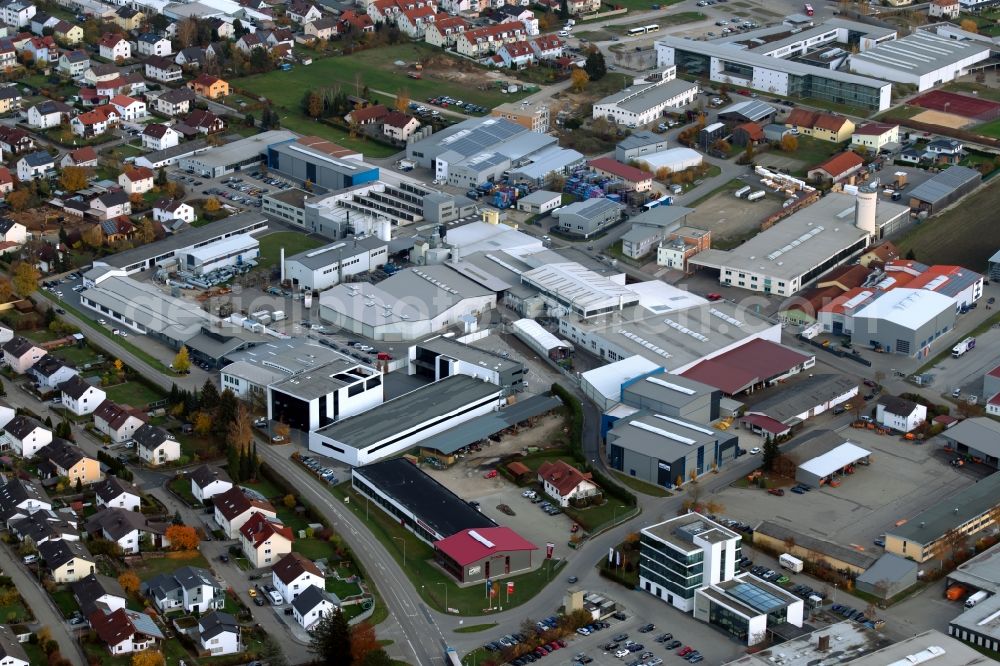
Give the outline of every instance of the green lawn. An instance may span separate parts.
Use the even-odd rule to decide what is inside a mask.
[[[11,604],[0,606],[0,622],[7,623],[16,623],[28,621],[32,619],[32,614],[21,599]]]
[[[973,128],[971,131],[982,136],[994,138],[1000,138],[1000,119],[981,124]]]
[[[632,11],[647,11],[652,10],[654,4],[658,4],[661,9],[683,1],[681,0],[668,0],[661,2],[651,2],[648,0],[614,0],[601,9],[610,9],[612,5],[626,8]],[[669,16],[665,17],[662,16],[657,18],[657,22],[662,24],[664,20],[669,18]]]
[[[666,26],[674,26],[699,21],[706,19],[706,15],[697,11],[686,11],[641,21],[619,24],[615,24],[607,26],[607,30],[623,35],[627,33],[630,29],[647,25],[654,24],[658,25],[662,28]],[[652,36],[659,34],[654,32],[648,34]]]
[[[304,233],[291,231],[273,233],[260,238],[260,252],[259,265],[264,268],[275,266],[280,258],[280,249],[284,246],[286,258],[301,252],[319,247],[323,244],[320,240],[310,237]]]
[[[336,558],[336,548],[332,543],[314,538],[310,539],[296,539],[292,545],[292,550],[299,553],[312,560],[324,559],[331,560]]]
[[[334,593],[342,600],[353,596],[360,595],[362,591],[358,583],[351,583],[334,578],[328,578],[326,581],[326,591]]]
[[[283,503],[279,503],[276,507],[277,513],[277,518],[285,525],[292,529],[297,534],[301,530],[307,529],[309,522],[304,516],[287,507]]]
[[[159,574],[172,572],[178,568],[185,566],[209,568],[208,560],[199,551],[186,551],[182,553],[170,554],[176,556],[150,557],[136,563],[133,569],[136,574],[141,580],[145,581]]]
[[[909,119],[927,110],[918,106],[903,105],[889,110],[876,117],[879,121],[886,122],[893,120],[897,121]]]
[[[667,497],[672,495],[666,489],[646,482],[626,474],[617,473],[616,476],[619,481],[630,488],[640,493],[657,497]]]
[[[255,482],[246,482],[239,484],[242,486],[254,490],[270,500],[278,501],[281,490],[271,482],[266,480],[259,480]]]
[[[475,633],[491,629],[497,626],[497,623],[482,623],[484,624],[469,625],[460,627],[454,630],[455,633]]]
[[[76,612],[81,610],[68,586],[55,591],[51,595],[57,606],[65,617],[70,617]]]
[[[394,148],[367,140],[363,137],[351,137],[349,133],[339,128],[315,121],[302,115],[296,107],[282,109],[281,123],[283,128],[302,134],[319,136],[351,150],[357,150],[370,158],[388,157],[400,151]]]
[[[182,475],[169,482],[169,488],[178,495],[190,506],[196,507],[201,505],[191,492],[191,481]]]
[[[182,455],[188,456],[193,460],[207,461],[222,458],[225,454],[225,442],[220,438],[210,435],[203,437],[192,433],[190,434],[181,433],[176,436],[177,440],[181,445]]]
[[[825,141],[806,136],[798,136],[798,147],[790,156],[802,162],[803,166],[802,172],[817,165],[842,150],[842,144]]]
[[[81,347],[74,345],[69,345],[51,352],[53,356],[67,362],[71,363],[79,368],[86,365],[98,363],[105,358],[101,353],[88,346]]]
[[[34,342],[39,343],[49,342],[62,337],[53,333],[53,332],[46,328],[37,329],[20,332],[24,337]]]
[[[489,602],[485,596],[483,586],[477,585],[464,588],[457,587],[452,579],[432,564],[434,554],[432,548],[378,509],[370,510],[366,519],[365,502],[345,484],[331,488],[331,493],[343,502],[344,497],[352,497],[348,506],[397,561],[422,597],[425,603],[440,611],[445,611],[445,589],[447,589],[447,606],[458,610],[459,615],[482,615],[488,608]],[[536,595],[549,581],[558,576],[560,562],[548,560],[536,571],[503,579],[499,600],[505,609],[522,604]],[[514,581],[516,594],[507,601],[504,584],[508,581]],[[493,599],[493,608],[497,607],[498,599]]]
[[[141,409],[148,404],[162,399],[165,397],[161,392],[157,391],[143,383],[135,382],[125,382],[120,384],[103,388],[109,399],[119,404],[127,404]]]
[[[967,94],[974,94],[975,96],[995,101],[1000,101],[1000,90],[989,85],[972,82],[953,82],[943,86],[942,90]]]

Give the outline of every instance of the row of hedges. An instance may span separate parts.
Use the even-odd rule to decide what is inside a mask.
[[[107,464],[116,477],[125,481],[131,482],[133,479],[133,473],[127,468],[125,464],[116,457],[100,449],[97,454],[98,460]]]

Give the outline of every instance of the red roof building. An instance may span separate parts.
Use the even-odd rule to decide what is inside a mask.
[[[777,420],[762,414],[749,414],[741,417],[740,422],[747,429],[758,434],[764,434],[773,437],[778,437],[786,434],[790,432],[791,428]]]
[[[851,151],[845,151],[830,158],[808,171],[807,175],[810,179],[829,180],[836,183],[847,179],[861,170],[864,164],[863,159],[857,154]]]
[[[755,339],[737,348],[701,362],[681,374],[685,377],[716,387],[728,395],[734,395],[758,386],[770,384],[782,378],[813,366],[815,362],[815,357],[806,355],[771,341],[760,339]]]
[[[460,582],[465,583],[494,579],[532,568],[532,553],[539,547],[522,537],[511,528],[502,526],[462,530],[434,543],[436,562]]]
[[[591,479],[591,474],[582,472],[571,465],[561,460],[542,464],[537,470],[539,483],[541,483],[546,494],[558,500],[560,505],[564,507],[569,505],[570,501],[577,500],[600,494],[600,489]]]
[[[613,177],[619,178],[632,187],[637,191],[649,190],[652,185],[653,174],[644,170],[624,164],[610,157],[602,157],[588,162],[588,166],[596,172]]]

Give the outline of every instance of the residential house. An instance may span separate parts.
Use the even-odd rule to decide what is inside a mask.
[[[18,53],[13,44],[9,39],[0,39],[0,70],[8,71],[14,68],[18,65],[17,57]]]
[[[407,114],[396,111],[392,111],[386,115],[383,121],[383,135],[401,142],[406,142],[420,126],[420,121],[414,117]]]
[[[102,478],[99,462],[94,458],[89,457],[81,448],[65,440],[55,438],[51,443],[39,450],[37,456],[50,464],[53,478],[66,478],[73,487],[78,481],[83,485],[89,485],[100,482]],[[41,464],[39,470],[41,474]]]
[[[74,598],[83,613],[84,617],[88,617],[97,609],[107,614],[126,607],[127,596],[118,580],[112,577],[99,574],[92,574],[71,584],[70,588]]]
[[[137,487],[114,476],[108,476],[95,487],[96,502],[97,508],[119,508],[131,511],[140,511],[141,495]]]
[[[153,103],[155,110],[161,113],[172,117],[188,113],[195,98],[194,92],[187,88],[179,88],[165,91],[156,98]]]
[[[158,33],[148,32],[139,35],[137,39],[137,50],[140,55],[161,57],[172,55],[172,48],[171,41]]]
[[[71,131],[75,134],[84,138],[103,135],[117,123],[120,117],[117,109],[107,104],[76,116],[70,121]]]
[[[9,626],[4,625],[0,627],[0,663],[4,666],[29,666],[29,659],[27,654],[17,637]]]
[[[82,42],[84,37],[84,31],[82,27],[60,19],[55,25],[53,29],[53,34],[57,41],[65,45],[76,45]]]
[[[113,443],[120,443],[132,440],[135,431],[145,423],[146,415],[142,412],[126,405],[120,406],[110,400],[105,400],[94,413],[94,425],[97,430],[110,438]]]
[[[899,125],[895,124],[875,122],[868,122],[857,127],[851,137],[851,147],[861,147],[874,153],[878,152],[890,144],[899,144]]]
[[[416,8],[402,11],[396,16],[396,23],[397,27],[402,33],[415,40],[423,40],[427,28],[436,21],[436,9],[432,6],[424,6]]]
[[[564,41],[554,34],[542,35],[530,40],[529,43],[534,53],[537,60],[553,60],[562,57],[564,49]]]
[[[831,157],[807,172],[807,177],[811,180],[839,183],[847,180],[861,171],[864,166],[864,160],[857,153],[848,150]]]
[[[106,96],[110,98],[120,95],[134,97],[140,95],[146,91],[147,84],[145,79],[141,73],[137,72],[119,75],[117,78],[102,82],[97,83],[95,87],[97,94]]]
[[[46,64],[58,63],[60,56],[60,51],[58,45],[51,35],[42,37],[32,37],[25,45],[23,51],[31,54],[35,63],[48,65]]]
[[[225,470],[221,468],[203,465],[188,474],[191,485],[191,492],[195,499],[204,503],[215,496],[231,489],[233,484]]]
[[[293,21],[300,24],[306,24],[317,20],[322,17],[322,13],[316,5],[310,3],[305,0],[289,0],[286,9],[286,16]]]
[[[136,653],[148,650],[155,650],[159,641],[163,640],[163,634],[150,615],[124,608],[120,608],[106,614],[100,609],[94,610],[88,618],[90,625],[100,640],[106,644],[110,652],[114,655]]]
[[[345,120],[349,123],[359,125],[366,125],[381,122],[389,113],[389,109],[380,104],[377,104],[353,110],[345,116]]]
[[[876,407],[875,422],[894,431],[906,433],[911,432],[927,419],[927,406],[892,395],[884,395],[879,400]]]
[[[145,102],[123,95],[117,95],[110,100],[110,103],[117,111],[122,120],[127,121],[137,121],[147,117],[147,110]]]
[[[568,0],[567,5],[567,9],[572,16],[580,16],[593,13],[600,11],[601,4],[601,0]],[[561,0],[538,0],[537,4],[548,8],[553,11],[560,11],[561,5]]]
[[[128,194],[143,194],[153,189],[155,182],[155,175],[153,171],[146,167],[126,167],[125,171],[118,176],[118,183],[124,190]]]
[[[85,525],[86,532],[93,538],[102,538],[117,544],[125,554],[135,554],[140,552],[140,546],[147,543],[154,549],[168,547],[169,543],[165,536],[167,524],[160,522],[152,522],[139,511],[133,511],[123,508],[104,508],[93,515]]]
[[[133,238],[136,232],[136,226],[126,216],[119,216],[100,221],[100,227],[102,232],[103,244],[109,246],[113,246],[117,243]]]
[[[81,87],[78,91],[78,96],[80,97],[81,105],[86,108],[101,108],[106,106],[113,111],[117,117],[117,113],[113,107],[108,106],[109,95],[100,93],[96,88],[88,87]]]
[[[228,539],[239,539],[239,530],[250,518],[255,513],[260,513],[271,518],[276,518],[276,512],[269,502],[258,500],[250,500],[238,486],[234,486],[228,490],[214,496],[213,501],[215,508],[214,515],[215,521],[222,529]]]
[[[204,48],[195,46],[181,49],[175,57],[175,63],[183,67],[187,67],[196,68],[204,65],[206,60],[206,53]]]
[[[306,23],[303,29],[303,33],[316,39],[331,40],[339,34],[337,28],[338,24],[337,19],[327,16]]]
[[[16,162],[16,168],[18,179],[23,182],[43,178],[55,169],[55,163],[53,158],[48,152],[42,151],[36,151],[23,156]]]
[[[958,18],[961,10],[961,3],[957,0],[932,0],[929,5],[928,10],[928,14],[931,18],[935,18],[947,20],[954,20]]]
[[[538,480],[546,494],[557,500],[560,506],[565,507],[569,506],[570,502],[597,496],[601,494],[600,488],[592,481],[590,473],[585,473],[562,460],[543,463],[537,470]]]
[[[22,95],[17,85],[7,85],[0,88],[0,114],[5,114],[20,109],[22,102]]]
[[[88,54],[82,50],[76,50],[63,53],[60,57],[57,68],[59,72],[75,79],[82,76],[90,67],[90,59]]]
[[[133,7],[123,6],[116,10],[113,22],[126,32],[136,31],[140,28],[145,17],[143,13]]]
[[[928,143],[925,148],[925,157],[930,159],[936,164],[956,164],[962,160],[965,155],[964,146],[959,140],[944,138],[939,138]]]
[[[235,34],[235,28],[233,24],[220,18],[212,18],[207,20],[209,26],[217,37],[221,40],[230,40],[234,38]]]
[[[0,4],[0,21],[9,26],[16,28],[23,28],[29,26],[33,17],[37,14],[37,9],[34,4],[26,0],[12,0]]]
[[[51,31],[60,19],[59,19],[46,13],[36,13],[31,19],[29,27],[30,27],[30,32],[36,35],[43,35],[48,27]]]
[[[847,141],[854,132],[855,126],[851,120],[843,116],[817,111],[795,108],[789,114],[784,122],[785,126],[795,130],[800,134],[821,140],[838,143]]]
[[[274,518],[270,519],[263,513],[254,512],[239,530],[242,553],[255,568],[259,568],[271,565],[282,555],[291,552],[291,547],[294,537],[291,529],[278,522]]]
[[[143,583],[140,591],[152,600],[155,606],[163,613],[179,608],[187,612],[207,613],[211,610],[224,608],[226,597],[225,589],[215,579],[209,571],[199,567],[182,566],[170,574],[160,574]]]
[[[733,127],[731,140],[733,145],[741,147],[745,147],[750,144],[754,145],[758,145],[766,141],[766,137],[763,129],[760,124],[753,122],[745,122]]]
[[[528,7],[515,4],[502,4],[491,11],[490,18],[497,24],[516,22],[520,22],[524,25],[527,36],[535,36],[539,35],[539,27],[538,20],[532,10]]]
[[[24,374],[40,359],[48,353],[43,349],[36,346],[29,340],[21,336],[15,336],[10,340],[4,343],[2,347],[5,364],[18,374]]]
[[[243,648],[240,639],[240,626],[232,615],[220,611],[214,610],[199,619],[198,624],[198,641],[203,652],[207,652],[213,657],[241,652]]]
[[[310,585],[292,601],[293,615],[302,628],[308,631],[328,613],[335,612],[339,605],[339,599],[334,602],[335,597],[326,593],[324,589],[315,585]]]
[[[144,68],[145,76],[150,79],[165,83],[169,83],[182,80],[183,78],[183,71],[180,65],[163,56],[153,55],[148,58],[144,63]]]
[[[5,167],[0,167],[0,199],[14,190],[14,181],[13,176],[9,169]],[[17,242],[4,239],[4,243]],[[23,227],[24,226],[14,222],[15,226]],[[23,239],[20,244],[23,244]]]
[[[101,221],[110,219],[125,215],[126,216],[131,214],[131,202],[128,193],[122,190],[115,190],[101,194],[90,201],[90,209],[87,211]]]
[[[353,10],[346,10],[341,13],[337,31],[341,34],[352,32],[359,34],[374,32],[375,28],[374,23],[370,15],[366,13],[359,13]]]
[[[0,241],[7,243],[14,243],[20,245],[24,244],[27,239],[27,231],[24,225],[10,218],[0,217]],[[9,182],[12,186],[12,178],[8,169],[0,167],[0,193],[5,193],[9,191],[6,186]],[[8,341],[13,339],[12,333]]]
[[[29,516],[39,511],[51,511],[52,507],[51,501],[41,487],[36,481],[29,479],[12,478],[4,482],[0,478],[0,521],[8,527],[13,523]]]
[[[193,206],[178,200],[162,199],[154,205],[153,212],[153,219],[158,222],[165,223],[181,220],[191,225],[197,219]]]
[[[275,563],[272,569],[272,584],[287,603],[291,603],[299,594],[310,586],[315,586],[325,590],[325,580],[322,572],[314,562],[297,552],[290,552]]]
[[[78,417],[93,413],[106,398],[106,394],[102,389],[87,382],[78,375],[76,373],[68,379],[62,382],[58,386],[61,392],[61,404]]]
[[[204,134],[212,134],[220,132],[225,129],[225,121],[211,111],[196,109],[183,119],[183,123],[189,127],[193,128]]]
[[[149,150],[163,150],[178,145],[180,141],[180,134],[169,126],[158,123],[153,123],[146,126],[142,133],[142,137],[143,147]]]
[[[535,61],[535,53],[527,41],[517,41],[501,45],[496,51],[496,55],[500,57],[504,67],[512,69],[522,69],[534,63]]]
[[[274,51],[277,47],[284,46],[291,48],[295,45],[295,34],[288,28],[276,28],[272,30],[260,31],[256,33],[265,46],[272,49],[272,54],[280,54],[280,52]]]
[[[28,373],[35,381],[40,392],[47,393],[58,388],[59,384],[78,374],[76,369],[53,356],[47,355],[42,358],[29,369]]]
[[[29,126],[36,129],[45,129],[59,126],[64,122],[68,121],[73,112],[73,108],[59,101],[51,100],[47,100],[29,108],[27,115],[27,121]]]
[[[22,518],[10,522],[10,533],[20,541],[36,549],[40,544],[50,541],[63,539],[68,541],[79,540],[80,536],[77,530],[75,515],[70,509],[64,509],[57,511],[42,509]]]
[[[180,445],[166,429],[149,424],[145,424],[134,432],[133,438],[137,443],[139,459],[151,466],[158,466],[176,460],[180,457]]]
[[[246,55],[248,55],[255,49],[267,49],[266,44],[261,40],[259,36],[254,33],[244,33],[236,42],[236,46],[240,51]]]
[[[454,46],[460,33],[464,32],[468,27],[468,21],[459,16],[447,16],[434,19],[434,23],[430,24],[425,31],[424,38],[427,43],[442,48],[450,48]]]
[[[481,27],[464,31],[458,35],[456,42],[456,50],[461,54],[471,58],[480,58],[494,52],[503,44],[523,40],[527,35],[524,24],[520,22],[509,22]]]
[[[84,83],[95,87],[99,83],[110,81],[115,79],[121,76],[121,69],[113,63],[92,63],[83,76]]]
[[[96,151],[91,145],[68,152],[60,162],[60,167],[64,168],[68,166],[91,167],[96,167],[98,164],[98,156]]]
[[[230,94],[230,86],[226,81],[220,78],[206,74],[202,74],[187,83],[187,87],[191,89],[198,95],[204,96],[209,99],[216,99]]]
[[[39,544],[38,551],[39,557],[43,560],[45,568],[57,584],[72,583],[94,573],[96,568],[94,559],[84,544],[80,541],[54,540]]]
[[[131,58],[131,45],[122,35],[118,34],[106,33],[99,42],[99,55],[103,58],[113,61],[124,60]]]
[[[28,132],[23,129],[5,126],[0,126],[0,147],[4,154],[19,154],[34,149],[35,145],[34,139]]]

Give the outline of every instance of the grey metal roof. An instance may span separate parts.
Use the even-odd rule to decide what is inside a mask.
[[[953,165],[920,184],[909,193],[910,197],[933,205],[949,196],[956,190],[970,182],[981,180],[981,174],[976,170],[963,166]]]
[[[470,363],[485,368],[490,368],[501,373],[524,365],[519,362],[485,350],[479,349],[453,339],[439,336],[415,345],[445,356]]]
[[[590,219],[596,219],[608,214],[613,210],[620,210],[623,208],[621,204],[605,198],[594,198],[572,203],[558,210],[560,215],[565,215],[573,214]]]
[[[679,224],[685,217],[694,211],[694,209],[681,206],[662,206],[662,205],[631,218],[630,222],[633,226],[638,225],[645,225],[659,227],[668,227],[675,224]]]
[[[816,374],[799,381],[786,384],[778,392],[763,400],[747,407],[747,413],[762,413],[785,424],[796,416],[845,393],[858,385],[856,381],[842,375],[824,374]]]
[[[625,150],[629,150],[659,143],[667,143],[666,137],[646,130],[640,130],[634,132],[618,143],[616,147]]]
[[[286,258],[286,267],[288,262],[295,262],[311,270],[316,270],[327,267],[342,261],[347,261],[354,257],[389,244],[373,236],[369,236],[361,239],[347,239],[328,244],[317,248],[299,253]]]
[[[756,122],[776,113],[775,107],[760,101],[751,99],[746,101],[738,102],[722,109],[717,114],[721,116],[726,115],[739,115],[750,121]]]
[[[629,395],[645,398],[677,408],[683,407],[707,394],[715,393],[718,389],[679,375],[669,375],[663,374],[644,377],[636,381],[632,381],[622,387],[623,401],[629,403]]]
[[[277,383],[271,385],[271,389],[308,401],[325,396],[345,386],[364,381],[373,376],[370,370],[368,375],[352,372],[361,364],[344,360],[336,360],[329,364],[293,376]]]
[[[271,130],[216,147],[191,159],[199,164],[212,168],[227,167],[250,159],[265,152],[269,146],[285,141],[297,140],[298,135],[286,130]]]
[[[869,63],[876,66],[915,76],[924,75],[955,64],[977,53],[989,52],[990,45],[978,42],[953,40],[924,31],[917,31],[911,34],[892,41],[885,42],[873,48],[850,56],[850,67],[854,68],[856,63]]]
[[[480,416],[442,432],[420,442],[421,448],[433,449],[447,455],[469,445],[482,440],[520,422],[545,413],[563,405],[559,399],[553,396],[537,395],[520,401],[506,408]]]
[[[988,417],[976,417],[965,419],[944,432],[943,436],[948,440],[965,445],[982,453],[995,457],[1000,457],[1000,423]]]
[[[598,101],[594,105],[615,105],[622,109],[636,113],[644,113],[653,107],[663,103],[696,87],[698,84],[681,79],[675,79],[664,83],[654,83],[633,85],[620,92],[608,96]]]
[[[484,399],[501,391],[500,387],[465,375],[454,375],[419,388],[364,412],[329,425],[317,431],[320,435],[349,445],[357,449],[365,449],[396,434],[418,426],[436,416],[449,413],[465,405]]]
[[[857,582],[875,585],[885,581],[892,583],[902,580],[915,571],[918,566],[916,562],[891,553],[885,553],[875,563],[857,578]]]
[[[858,551],[854,549],[808,535],[772,521],[764,520],[756,527],[755,531],[783,542],[787,539],[793,539],[796,545],[807,550],[822,554],[860,568],[867,569],[874,564],[877,559],[874,555]]]
[[[886,531],[889,535],[914,542],[925,546],[937,540],[953,528],[964,524],[994,507],[1000,494],[1000,473],[995,473],[939,501],[921,513],[911,518],[904,524]]]
[[[647,410],[642,410],[629,416],[617,420],[608,434],[608,442],[648,457],[670,461],[686,456],[701,446],[709,446],[719,441],[725,441],[733,436],[722,431],[684,419],[659,415]]]
[[[561,193],[543,190],[538,190],[518,200],[518,201],[523,203],[540,204],[546,203],[550,201],[554,198],[561,197]]]
[[[439,146],[447,150],[453,151],[463,157],[468,157],[492,149],[516,136],[528,132],[525,128],[507,120],[491,118],[465,120],[445,132],[435,133],[429,138],[412,145],[417,150],[424,144]]]

